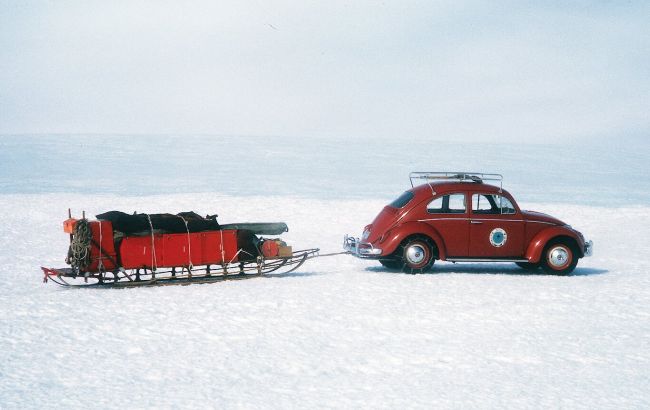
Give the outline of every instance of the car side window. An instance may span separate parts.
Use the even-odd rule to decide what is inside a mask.
[[[511,201],[507,198],[501,195],[491,194],[474,194],[472,197],[472,210],[474,214],[515,214],[515,209]]]
[[[430,213],[443,213],[443,196],[440,196],[429,203],[427,207],[427,211]]]
[[[427,206],[427,213],[446,213],[461,214],[466,212],[466,205],[465,194],[459,193],[455,193],[438,197],[432,200]]]
[[[515,213],[515,209],[513,204],[512,203],[507,197],[503,196],[495,196],[497,197],[496,202],[500,209],[502,214],[513,214]]]
[[[480,194],[474,194],[472,198],[472,207],[473,213],[488,214],[493,213],[493,202],[489,201],[491,196]]]

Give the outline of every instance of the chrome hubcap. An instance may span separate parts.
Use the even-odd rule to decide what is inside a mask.
[[[410,264],[417,265],[421,263],[425,260],[426,255],[426,251],[423,246],[418,244],[415,244],[408,247],[406,253],[406,259]]]
[[[549,262],[552,266],[557,267],[561,267],[567,264],[569,258],[569,254],[565,248],[561,247],[556,247],[550,250],[549,257]]]

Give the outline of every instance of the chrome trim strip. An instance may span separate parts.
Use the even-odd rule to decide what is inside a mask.
[[[456,221],[461,221],[470,220],[470,218],[428,218],[426,219],[419,219],[418,222],[435,221],[440,220],[451,221],[449,220]]]
[[[462,221],[467,220],[482,221],[513,222],[525,222],[525,220],[502,219],[497,219],[475,218],[453,218],[449,217],[451,218],[435,218],[419,219],[418,222],[432,221],[441,220],[458,220]],[[548,223],[546,222],[539,222],[542,223]],[[530,222],[534,222],[536,221],[532,221]]]
[[[540,221],[517,220],[509,219],[497,219],[475,218],[453,218],[436,218],[418,219],[418,222],[435,221],[440,220],[451,221],[449,220],[458,221],[470,220],[479,221],[485,221],[518,222],[537,223],[553,225],[558,225],[555,223]]]
[[[495,219],[477,218],[471,218],[471,220],[482,221],[491,221],[510,222],[524,222],[525,220],[504,219]]]
[[[507,259],[509,258],[499,259],[491,259],[471,258],[447,258],[446,261],[455,262],[529,262],[529,260],[527,259],[519,259],[514,258]]]

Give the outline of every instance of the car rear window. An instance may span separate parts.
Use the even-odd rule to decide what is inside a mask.
[[[399,196],[399,197],[389,204],[389,206],[397,208],[401,208],[408,204],[414,196],[414,194],[413,193],[409,191],[405,191],[404,193]]]

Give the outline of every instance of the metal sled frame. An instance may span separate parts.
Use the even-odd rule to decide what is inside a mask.
[[[285,274],[298,269],[307,260],[318,256],[319,248],[294,251],[291,256],[285,257],[265,258],[259,255],[256,260],[194,267],[176,267],[160,269],[152,269],[145,267],[128,271],[121,269],[93,273],[78,271],[72,268],[64,268],[58,269],[41,267],[44,275],[43,282],[51,281],[64,287],[124,288],[141,286],[184,285],[196,283],[210,283],[228,280],[242,279],[260,276],[274,272]],[[78,283],[79,279],[83,279],[83,283]]]

